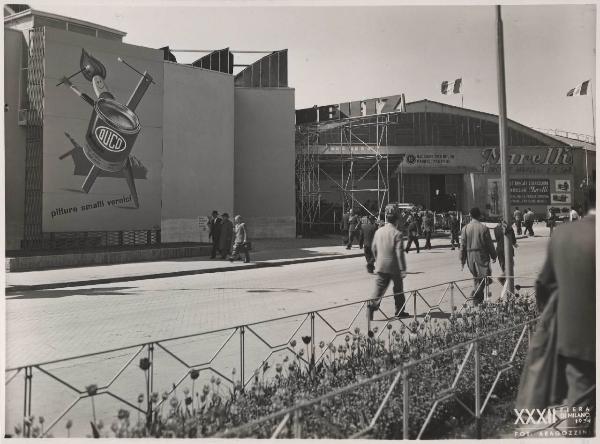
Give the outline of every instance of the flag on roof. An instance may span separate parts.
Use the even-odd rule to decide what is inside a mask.
[[[441,93],[446,95],[449,94],[458,94],[462,93],[462,78],[459,78],[454,81],[451,82],[447,81],[443,81],[441,85]]]
[[[574,88],[569,90],[566,95],[568,96],[572,96],[587,95],[590,80],[586,80]]]

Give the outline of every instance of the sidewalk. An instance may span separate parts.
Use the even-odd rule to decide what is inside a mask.
[[[89,285],[95,285],[136,280],[164,278],[198,274],[233,271],[247,269],[282,266],[301,263],[332,260],[345,258],[362,257],[364,253],[355,244],[350,251],[341,245],[340,236],[333,236],[315,239],[267,239],[254,241],[251,262],[246,264],[240,261],[232,263],[226,260],[210,259],[205,257],[176,259],[160,261],[82,267],[6,273],[6,294],[26,291]],[[436,237],[431,240],[433,248],[449,248],[449,237]],[[424,239],[419,244],[424,245]],[[411,249],[411,255],[415,249]]]

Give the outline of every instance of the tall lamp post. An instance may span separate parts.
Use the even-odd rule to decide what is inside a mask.
[[[498,90],[499,116],[499,143],[501,171],[503,219],[510,226],[512,222],[510,212],[509,176],[508,165],[508,155],[506,143],[506,136],[507,124],[505,76],[504,56],[503,25],[501,14],[501,6],[497,4],[496,9],[497,39],[497,68]],[[513,245],[510,237],[505,231],[504,236],[505,272],[507,277],[505,286],[509,292],[514,293],[514,278]]]

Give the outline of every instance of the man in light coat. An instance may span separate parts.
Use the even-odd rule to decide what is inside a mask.
[[[466,262],[473,277],[474,285],[473,296],[474,304],[478,305],[482,303],[484,299],[485,279],[491,275],[490,259],[495,263],[497,256],[496,251],[494,247],[489,228],[480,222],[481,213],[479,208],[475,207],[470,210],[471,221],[461,230],[460,255],[460,261],[463,268]]]
[[[521,235],[522,233],[522,213],[519,207],[515,207],[514,213],[513,214],[513,218],[514,218],[517,231],[516,235]]]
[[[406,275],[407,269],[403,245],[402,234],[396,227],[398,216],[394,208],[390,208],[385,215],[386,221],[385,225],[377,230],[374,235],[372,246],[372,252],[375,259],[376,285],[373,295],[373,299],[369,303],[367,311],[370,320],[373,320],[373,314],[379,307],[382,298],[390,282],[393,281],[393,287],[395,306],[395,315],[398,317],[410,317],[403,309],[405,302],[405,298],[403,292],[403,279]]]

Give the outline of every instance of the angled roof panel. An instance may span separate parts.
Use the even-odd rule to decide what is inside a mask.
[[[242,87],[253,87],[257,88],[264,87],[288,87],[287,76],[287,49],[285,50],[275,51],[265,56],[247,67],[235,76],[235,86]]]

